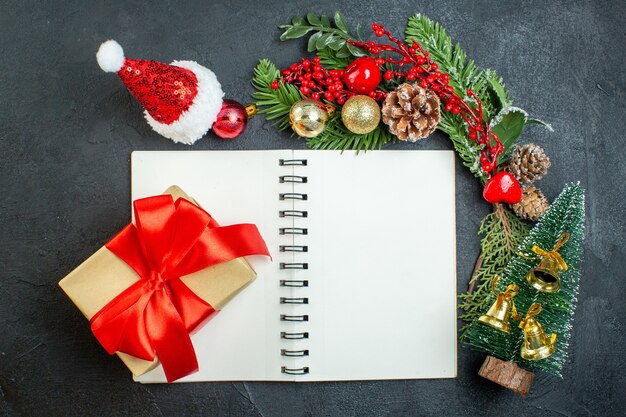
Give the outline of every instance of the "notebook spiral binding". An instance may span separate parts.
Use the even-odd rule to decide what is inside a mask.
[[[281,321],[296,321],[300,322],[304,321],[308,321],[308,315],[289,315],[281,314]]]
[[[308,200],[308,193],[296,192],[296,188],[304,187],[308,182],[308,177],[303,175],[296,175],[292,167],[290,175],[280,175],[278,179],[280,184],[286,184],[288,192],[279,192],[279,200],[291,200],[295,206]],[[308,339],[309,333],[298,327],[309,321],[309,315],[291,311],[287,314],[280,314],[280,321],[286,325],[291,324],[293,331],[281,331],[280,339],[294,343]],[[308,218],[308,211],[294,206],[292,210],[280,210],[278,214],[280,218],[291,219],[292,227],[281,227],[278,231],[280,235],[292,235],[294,240],[299,236],[308,235],[308,228],[296,223]],[[281,271],[309,270],[309,262],[293,262],[293,256],[297,253],[303,254],[309,251],[308,245],[294,242],[290,245],[280,245],[278,250],[282,253],[292,253],[290,258],[291,262],[280,262],[279,267]],[[280,356],[294,360],[309,356],[309,349],[294,346],[286,349],[281,349]],[[309,303],[309,297],[283,296],[279,298],[280,305],[294,305],[296,310],[303,307],[295,307],[297,305],[305,305]],[[280,279],[280,287],[291,288],[306,288],[310,285],[308,279]],[[281,366],[281,373],[295,376],[309,374],[309,366],[295,366]],[[307,166],[308,161],[304,159],[279,159],[279,166],[290,167],[298,166],[303,167]]]
[[[291,375],[305,375],[309,373],[309,367],[293,368],[288,368],[284,366],[281,369],[282,373],[283,373]]]
[[[295,357],[300,357],[307,356],[309,355],[309,351],[308,349],[300,350],[291,350],[283,349],[281,350],[281,354],[282,356]]]
[[[279,248],[280,252],[308,252],[308,246],[304,245],[300,245],[300,246],[297,245],[293,246],[285,245],[281,245]]]
[[[284,270],[287,269],[299,269],[304,270],[308,269],[308,263],[280,263],[280,269]]]
[[[307,183],[307,177],[301,176],[289,175],[279,176],[279,182],[282,183]]]
[[[308,217],[308,213],[307,211],[295,210],[283,210],[279,211],[279,216],[282,217]]]
[[[307,165],[307,160],[305,159],[291,159],[287,160],[283,159],[279,159],[279,165],[282,166],[292,166],[296,165],[305,166]]]
[[[282,200],[290,200],[288,199],[295,200],[307,200],[308,198],[307,194],[297,193],[280,193],[279,195],[279,199]]]
[[[285,235],[289,234],[298,235],[298,234],[303,235],[307,235],[308,233],[308,229],[306,228],[280,228],[279,231],[280,235]]]
[[[303,339],[308,339],[310,333],[306,332],[281,332],[281,338],[284,339],[290,340]]]
[[[280,286],[283,287],[308,287],[308,280],[280,280]]]
[[[280,303],[283,304],[308,304],[309,300],[307,297],[280,297]]]

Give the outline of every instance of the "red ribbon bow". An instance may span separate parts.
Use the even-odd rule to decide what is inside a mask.
[[[216,310],[195,294],[179,278],[214,265],[247,255],[269,255],[267,247],[254,224],[242,224],[220,227],[208,213],[187,200],[180,198],[174,203],[172,195],[161,195],[134,201],[136,225],[129,224],[105,245],[112,252],[135,270],[141,279],[129,287],[103,307],[91,320],[92,331],[108,353],[123,352],[145,360],[153,360],[157,354],[162,364],[169,383],[198,370],[198,364],[189,333]]]

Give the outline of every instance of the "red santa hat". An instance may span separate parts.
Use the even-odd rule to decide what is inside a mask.
[[[193,61],[174,61],[170,65],[152,61],[125,58],[122,47],[113,40],[108,40],[101,45],[96,55],[99,66],[106,72],[116,72],[132,94],[144,107],[146,120],[156,132],[176,142],[192,144],[206,134],[216,120],[222,105],[223,92],[221,86],[213,72]]]

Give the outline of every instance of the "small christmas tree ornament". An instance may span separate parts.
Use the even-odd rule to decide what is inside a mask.
[[[307,138],[312,138],[317,136],[323,132],[331,115],[329,113],[334,112],[334,108],[330,105],[326,106],[318,100],[310,99],[303,99],[293,104],[289,115],[292,128],[297,135]]]
[[[211,129],[217,136],[223,139],[231,139],[239,136],[247,127],[248,119],[254,116],[259,108],[254,104],[249,104],[245,106],[233,100],[225,99],[216,120]]]
[[[522,195],[521,187],[516,178],[506,171],[499,172],[488,180],[483,190],[483,196],[486,201],[492,204],[501,203],[516,204],[520,202]]]
[[[546,335],[537,324],[538,307],[532,308],[520,328],[512,328],[509,333],[497,332],[475,320],[469,326],[462,344],[488,355],[480,371],[481,375],[523,395],[527,395],[533,379],[532,371],[543,371],[561,378],[563,366],[568,362],[568,346],[571,342],[572,320],[576,306],[581,274],[585,216],[584,191],[578,183],[567,184],[547,211],[518,246],[524,252],[533,255],[519,254],[509,261],[502,274],[502,280],[507,284],[516,284],[520,289],[515,298],[516,306],[530,306],[537,303],[546,308],[541,320],[552,333],[558,334],[560,346],[556,347],[556,336]],[[557,274],[561,285],[559,293],[553,294],[538,292],[527,286],[528,271],[538,266],[537,257],[545,258],[550,251],[560,256],[548,255],[564,268],[567,263],[567,273]],[[538,247],[552,248],[552,251],[542,250]]]
[[[481,316],[478,320],[482,323],[504,332],[510,332],[510,327],[509,320],[511,316],[511,312],[514,320],[520,320],[521,317],[518,314],[513,300],[519,289],[518,285],[512,284],[508,285],[505,291],[498,293],[495,288],[500,277],[497,275],[493,277],[491,288],[493,293],[496,297],[496,300],[492,306],[485,315]]]
[[[435,130],[441,118],[440,109],[440,99],[434,92],[425,89],[416,84],[404,83],[388,94],[383,104],[382,111],[383,122],[389,126],[389,131],[403,141],[415,142],[428,136]]]
[[[534,221],[538,221],[541,216],[546,212],[549,207],[549,203],[543,192],[531,184],[526,185],[522,186],[522,195],[519,203],[511,205],[511,208],[517,216],[523,219]]]
[[[526,279],[529,285],[538,290],[543,292],[550,293],[559,292],[561,285],[559,275],[560,271],[564,271],[568,270],[568,266],[558,250],[568,242],[570,233],[562,233],[553,249],[549,251],[547,251],[535,245],[530,248],[532,252],[541,259],[540,263],[526,274]],[[532,259],[532,255],[520,253],[521,256]]]
[[[527,360],[535,361],[547,358],[555,352],[556,348],[556,341],[557,335],[554,333],[548,338],[538,321],[533,317],[541,313],[541,304],[534,302],[530,307],[524,319],[520,322],[519,326],[523,331],[524,340],[520,351],[521,357]]]
[[[381,80],[381,72],[374,59],[367,57],[362,57],[356,59],[345,68],[343,79],[346,86],[353,93],[366,95],[376,90]]]
[[[341,113],[342,121],[348,130],[357,134],[365,134],[374,130],[378,125],[380,121],[381,115],[380,109],[377,102],[371,97],[364,95],[356,95],[347,100],[343,106]]]
[[[106,72],[116,72],[131,93],[145,107],[145,119],[156,132],[176,142],[191,144],[205,135],[216,121],[221,110],[223,93],[221,86],[213,72],[193,61],[175,61],[168,65],[159,62],[126,58],[121,46],[113,40],[108,40],[101,45],[96,55],[99,66]],[[239,122],[239,134],[246,127]]]
[[[520,182],[531,183],[542,178],[547,172],[551,164],[549,157],[545,153],[544,149],[533,143],[521,145],[516,147],[512,155],[509,165],[509,172],[517,178]]]

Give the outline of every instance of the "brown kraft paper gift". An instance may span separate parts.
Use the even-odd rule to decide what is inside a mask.
[[[59,282],[60,286],[87,319],[91,318],[111,300],[139,279],[135,271],[123,261],[103,246],[96,252]],[[255,278],[256,273],[243,257],[216,265],[180,278],[192,291],[218,311],[232,298]],[[135,376],[142,375],[155,367],[158,363],[158,357],[153,361],[146,361],[124,353],[116,353]],[[177,186],[171,186],[163,194],[171,194],[175,200],[181,196],[197,205],[195,201],[187,195]]]

